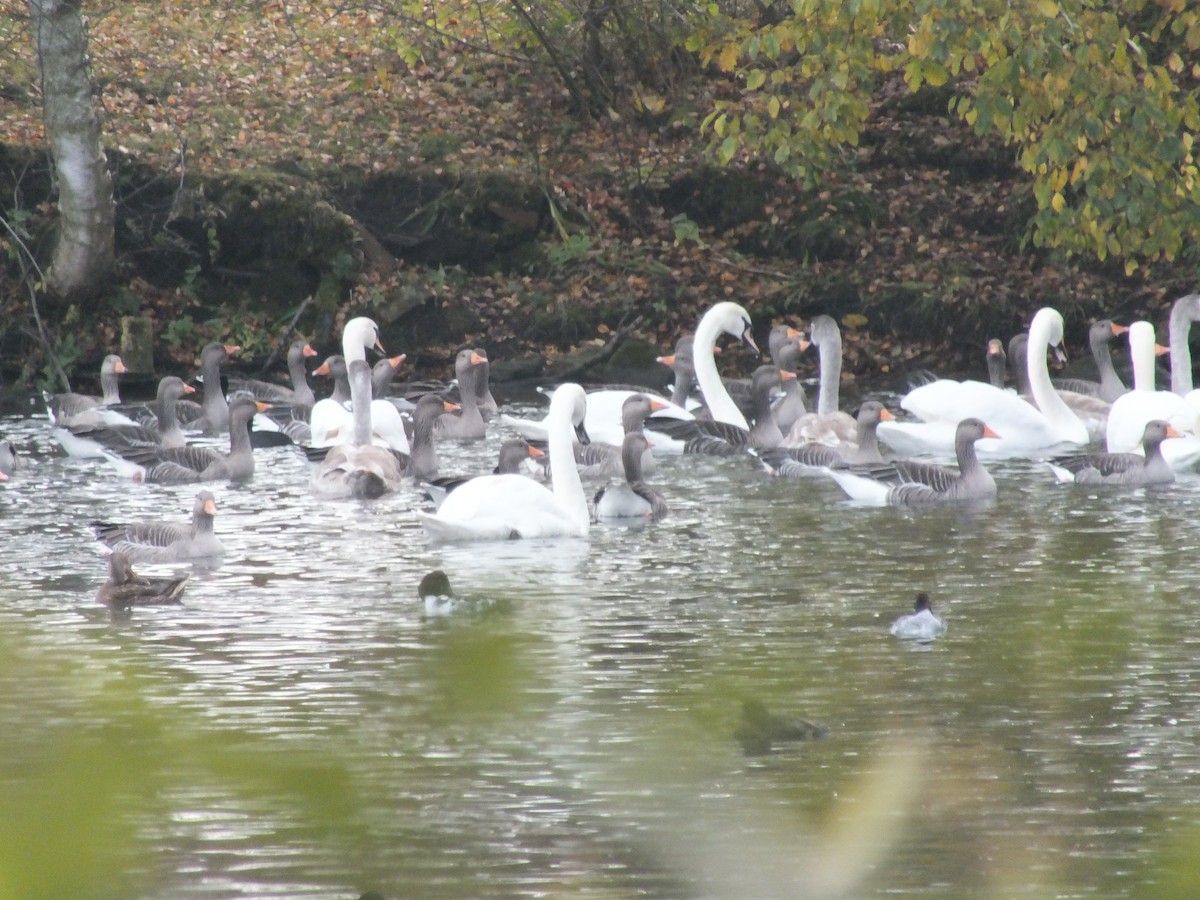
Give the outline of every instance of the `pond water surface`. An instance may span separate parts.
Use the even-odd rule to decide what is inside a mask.
[[[668,497],[670,516],[642,530],[598,525],[586,540],[439,547],[428,544],[412,512],[427,505],[415,488],[374,502],[319,502],[308,493],[306,465],[294,450],[256,450],[257,475],[250,486],[217,485],[217,532],[230,551],[219,567],[194,571],[181,605],[113,617],[93,600],[106,568],[86,526],[92,519],[187,518],[196,488],[128,484],[104,463],[63,458],[40,415],[0,418],[25,464],[0,491],[0,896],[261,897],[557,897],[1188,896],[1200,873],[1189,855],[1200,837],[1200,635],[1195,559],[1200,540],[1200,475],[1156,491],[1066,487],[1031,460],[992,463],[1000,498],[985,509],[908,511],[850,506],[831,482],[770,480],[748,459],[668,458],[652,480]],[[745,699],[829,726],[827,737],[749,755],[734,737]],[[911,644],[887,633],[918,590],[927,590],[950,627],[934,644]],[[487,608],[430,618],[416,594],[422,574],[443,567],[457,591]],[[490,468],[504,429],[492,424],[486,444],[441,447],[443,472]]]

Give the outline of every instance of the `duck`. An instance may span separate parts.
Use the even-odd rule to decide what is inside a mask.
[[[316,398],[307,379],[306,358],[316,357],[317,353],[306,339],[296,339],[289,347],[286,358],[291,387],[259,379],[229,379],[228,385],[230,392],[241,391],[248,392],[257,399],[270,403],[274,408],[286,405],[309,411],[316,402]]]
[[[1059,396],[1051,384],[1044,348],[1059,348],[1062,342],[1063,322],[1060,312],[1045,306],[1034,315],[1029,332],[1029,346],[1039,351],[1027,353],[1026,366],[1036,407],[1014,393],[981,381],[940,379],[912,390],[901,400],[901,407],[922,421],[894,421],[881,423],[878,430],[879,439],[899,455],[945,454],[955,447],[958,423],[967,418],[981,418],[1005,438],[989,442],[979,450],[998,455],[1028,455],[1054,449],[1086,445],[1091,441],[1087,427]]]
[[[125,524],[93,522],[90,527],[97,541],[111,551],[124,553],[131,561],[151,563],[182,562],[219,557],[225,553],[224,546],[214,533],[214,520],[217,510],[215,498],[211,491],[201,490],[195,496],[190,523],[186,525],[162,521],[148,521]]]
[[[57,393],[43,392],[48,419],[52,425],[67,429],[72,428],[96,427],[107,424],[133,424],[128,416],[109,408],[120,404],[119,376],[128,370],[119,355],[109,354],[104,357],[100,370],[100,383],[102,394],[98,396],[71,392]]]
[[[968,418],[959,423],[956,429],[955,452],[958,465],[957,471],[937,464],[904,459],[881,463],[831,467],[825,470],[852,499],[881,505],[924,506],[956,502],[994,499],[996,492],[996,482],[979,461],[975,447],[976,442],[984,438],[999,439],[999,435],[978,418]]]
[[[643,433],[634,431],[626,435],[622,447],[622,458],[625,479],[622,483],[601,488],[593,498],[597,519],[637,519],[651,521],[658,520],[667,514],[668,506],[662,494],[644,481],[641,467],[643,455],[652,445]]]
[[[120,551],[115,551],[108,558],[108,578],[95,594],[97,601],[115,610],[124,610],[134,606],[179,604],[188,575],[166,578],[146,578],[136,574],[127,555]]]
[[[178,418],[178,405],[180,400],[196,390],[177,376],[164,376],[159,382],[155,400],[149,414],[139,419],[139,424],[115,424],[84,428],[54,428],[52,434],[69,456],[77,458],[103,458],[105,448],[116,449],[138,447],[183,447],[187,441]]]
[[[1180,438],[1184,435],[1164,420],[1151,420],[1145,425],[1141,447],[1142,453],[1123,452],[1119,453],[1099,452],[1053,458],[1047,463],[1060,483],[1140,485],[1172,483],[1175,479],[1175,471],[1163,456],[1162,443],[1169,438]]]
[[[586,418],[587,395],[579,384],[568,382],[555,389],[549,409],[549,435],[551,488],[519,475],[509,474],[483,476],[470,480],[449,494],[435,513],[419,511],[417,515],[428,536],[433,540],[445,542],[534,538],[586,537],[589,531],[590,514],[573,453],[574,428]]]
[[[916,596],[913,613],[900,616],[891,624],[889,631],[893,636],[925,642],[929,642],[946,633],[946,623],[934,613],[929,596],[926,592],[919,592]]]
[[[1054,379],[1053,384],[1058,390],[1096,397],[1106,402],[1111,403],[1128,391],[1114,367],[1110,346],[1114,338],[1127,332],[1129,327],[1116,324],[1109,319],[1102,319],[1092,323],[1089,329],[1088,336],[1089,348],[1098,373],[1098,379],[1066,378]]]
[[[269,404],[256,400],[248,393],[234,394],[229,403],[230,412],[229,429],[230,450],[226,454],[212,447],[191,444],[175,448],[153,447],[106,448],[104,455],[121,475],[140,482],[174,484],[223,480],[238,482],[251,481],[254,473],[254,461],[248,424],[255,413],[269,408]]]
[[[1112,405],[1106,432],[1106,450],[1111,453],[1141,453],[1145,427],[1150,420],[1165,420],[1180,433],[1181,437],[1165,440],[1161,446],[1162,455],[1174,471],[1191,468],[1200,457],[1200,437],[1196,436],[1197,412],[1185,398],[1172,391],[1155,390],[1155,357],[1162,349],[1155,344],[1153,324],[1143,320],[1132,323],[1128,332],[1134,384],[1132,390],[1118,398]]]
[[[473,598],[457,596],[452,590],[448,576],[443,570],[438,569],[430,572],[423,576],[418,585],[418,594],[424,605],[425,615],[435,617],[466,613],[483,613],[497,608],[497,604],[494,600],[486,598]]]
[[[513,438],[503,442],[499,448],[497,464],[489,474],[520,474],[527,460],[532,460],[536,463],[545,457],[545,452],[522,438]],[[484,473],[472,475],[441,476],[434,478],[421,479],[421,486],[425,491],[427,497],[435,504],[435,509],[439,507],[447,494],[474,478],[482,477]],[[539,478],[542,468],[540,464],[537,468]]]
[[[350,437],[347,441],[328,448],[322,460],[310,474],[310,487],[316,496],[329,499],[343,499],[348,498],[373,499],[401,488],[405,472],[405,464],[390,447],[378,446],[373,443],[372,417],[375,409],[371,392],[371,368],[365,359],[355,359],[348,363],[351,394],[352,429],[340,431]]]
[[[893,414],[879,401],[869,400],[861,404],[856,417],[857,443],[853,447],[842,445],[836,447],[818,443],[808,443],[793,447],[785,444],[758,454],[763,465],[770,474],[785,477],[803,477],[817,473],[827,467],[861,463],[879,463],[884,461],[878,445],[877,428],[881,422],[894,420]]]
[[[734,737],[741,745],[746,755],[764,755],[771,752],[775,743],[807,741],[820,739],[828,735],[830,730],[827,725],[792,716],[787,716],[771,713],[761,701],[748,699],[743,702],[740,722],[734,732]]]
[[[853,446],[857,438],[857,422],[839,408],[840,384],[842,361],[842,341],[840,329],[835,320],[826,314],[814,318],[810,324],[809,342],[818,349],[819,381],[816,413],[808,413],[796,419],[788,433],[788,441],[793,445],[808,443],[821,443],[833,446],[844,445]]]
[[[434,426],[434,434],[439,439],[449,439],[461,441],[477,441],[486,437],[486,424],[479,407],[478,386],[482,368],[487,362],[487,357],[474,349],[463,349],[458,352],[455,363],[455,373],[458,381],[461,411],[456,415],[444,415],[437,419]]]

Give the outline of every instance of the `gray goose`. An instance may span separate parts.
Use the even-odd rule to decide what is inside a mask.
[[[772,393],[780,386],[782,379],[795,379],[795,374],[783,371],[770,363],[757,368],[751,378],[755,400],[754,424],[749,430],[730,423],[708,420],[682,420],[650,418],[645,424],[646,433],[653,446],[668,445],[666,452],[723,456],[735,455],[749,449],[763,450],[778,445],[783,437],[771,414]]]
[[[478,384],[481,366],[487,363],[487,359],[476,350],[467,348],[460,351],[456,356],[455,371],[458,382],[461,411],[456,415],[445,415],[436,420],[433,434],[439,439],[469,441],[482,440],[486,435],[486,426],[478,404]]]
[[[111,554],[108,561],[108,578],[98,591],[96,597],[97,601],[115,610],[124,610],[134,606],[179,604],[188,576],[165,578],[145,578],[134,573],[129,558],[123,553],[118,551]]]
[[[1047,463],[1060,482],[1088,484],[1141,485],[1170,483],[1175,480],[1174,471],[1162,454],[1161,443],[1168,438],[1175,438],[1184,436],[1164,420],[1151,420],[1145,426],[1142,443],[1144,454],[1100,452],[1054,458]]]
[[[138,424],[101,426],[93,428],[72,428],[69,435],[56,432],[56,437],[71,456],[102,457],[104,448],[117,450],[141,447],[183,447],[187,442],[178,417],[178,406],[181,399],[196,390],[176,376],[164,376],[159,382],[156,398]]]
[[[490,474],[521,474],[522,466],[527,459],[539,460],[545,456],[545,452],[522,438],[515,438],[505,441],[500,447],[497,464]],[[429,499],[438,507],[448,494],[463,484],[480,475],[458,475],[423,479],[421,485]]]
[[[856,418],[857,432],[857,444],[853,447],[843,445],[835,447],[812,442],[794,447],[786,444],[760,453],[760,459],[770,473],[784,477],[800,477],[808,475],[826,467],[862,463],[878,463],[884,461],[878,445],[877,429],[880,422],[893,420],[894,416],[880,402],[872,400],[861,404]]]
[[[213,494],[205,489],[196,494],[193,506],[191,523],[185,525],[171,522],[155,521],[120,524],[94,522],[90,527],[97,540],[112,551],[124,553],[131,561],[154,563],[180,562],[217,557],[224,553],[224,547],[214,532],[214,518],[217,508]]]
[[[582,477],[593,478],[623,477],[622,446],[603,442],[590,442],[576,444],[576,461]],[[623,433],[643,432],[646,418],[656,411],[668,408],[663,401],[643,393],[629,395],[622,404],[622,419]],[[651,476],[656,470],[656,459],[648,448],[642,458],[642,472]]]
[[[1000,437],[978,418],[967,418],[956,426],[955,447],[958,470],[927,462],[912,460],[895,460],[883,463],[849,465],[841,468],[831,467],[826,471],[852,499],[878,504],[905,506],[924,506],[963,501],[987,500],[996,496],[996,483],[979,460],[974,445],[983,437]]]
[[[120,404],[119,383],[118,376],[127,370],[119,355],[111,354],[105,357],[101,364],[100,375],[101,396],[89,395],[72,392],[58,393],[42,392],[50,423],[63,428],[80,427],[93,427],[106,424],[129,423],[128,417],[103,409]]]
[[[234,395],[230,404],[229,438],[230,450],[225,454],[212,447],[191,445],[175,448],[149,447],[128,448],[117,451],[109,449],[104,454],[122,475],[144,482],[175,484],[222,480],[242,482],[253,479],[254,465],[250,435],[250,421],[256,412],[266,410],[270,406],[245,393]]]
[[[631,519],[656,520],[666,515],[668,510],[667,504],[662,494],[644,481],[641,466],[642,455],[652,445],[641,432],[633,432],[626,435],[622,447],[622,460],[624,467],[624,482],[604,487],[595,495],[594,502],[597,519]]]
[[[222,384],[221,367],[228,359],[230,355],[240,350],[240,346],[209,342],[200,352],[202,389],[202,401],[198,404],[186,401],[179,404],[178,413],[180,421],[184,428],[191,430],[201,430],[210,435],[217,435],[227,432],[230,426],[230,408]]]
[[[308,382],[305,364],[306,359],[317,356],[316,352],[306,340],[298,339],[290,345],[287,355],[287,366],[291,383],[291,387],[259,379],[230,379],[228,384],[230,392],[243,391],[251,393],[255,398],[276,406],[286,404],[299,408],[311,409],[317,400]]]
[[[1053,383],[1056,389],[1096,397],[1110,403],[1128,391],[1115,369],[1112,359],[1110,345],[1114,337],[1126,333],[1128,328],[1114,323],[1105,318],[1094,323],[1089,327],[1089,346],[1098,374],[1098,381],[1077,378],[1055,379]]]

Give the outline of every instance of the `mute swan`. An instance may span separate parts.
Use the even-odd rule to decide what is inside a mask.
[[[921,641],[931,641],[946,632],[945,622],[933,612],[928,593],[921,592],[916,595],[913,613],[901,616],[892,623],[888,632],[894,636]]]
[[[975,444],[979,439],[1001,437],[977,417],[962,420],[956,428],[955,451],[958,467],[957,471],[935,464],[910,460],[897,460],[883,463],[855,465],[844,468],[830,467],[827,472],[852,499],[880,504],[907,506],[920,506],[959,501],[989,499],[996,495],[995,481],[982,465],[976,455]]]
[[[588,535],[590,515],[573,454],[574,429],[586,416],[587,395],[579,384],[567,383],[557,387],[552,397],[548,417],[552,490],[520,475],[509,474],[484,476],[470,480],[449,494],[436,513],[418,512],[418,516],[428,535],[436,541],[506,540],[515,538],[580,537]]]
[[[257,401],[248,394],[237,394],[230,404],[229,436],[231,449],[227,455],[212,447],[191,445],[176,448],[140,447],[117,450],[105,449],[105,456],[120,473],[136,481],[175,484],[217,480],[248,481],[253,478],[254,464],[248,423],[256,412],[268,408],[268,404]]]
[[[96,427],[107,424],[131,424],[132,420],[117,411],[104,409],[120,403],[118,375],[128,371],[118,355],[110,354],[103,359],[100,371],[101,396],[88,395],[72,392],[54,394],[42,391],[50,424],[65,428],[80,427]]]
[[[162,605],[179,603],[188,576],[165,578],[148,578],[136,575],[125,553],[117,551],[110,555],[108,561],[108,578],[98,591],[96,597],[97,601],[116,610],[122,610],[137,605]]]
[[[315,495],[325,498],[375,498],[400,488],[405,473],[401,462],[390,448],[372,444],[372,420],[374,405],[371,401],[371,369],[365,359],[355,359],[348,364],[350,383],[353,426],[346,441],[330,448],[324,458],[314,469],[310,477],[310,487]]]
[[[667,514],[667,504],[662,494],[644,481],[641,466],[642,456],[651,444],[641,432],[632,432],[627,434],[622,446],[622,461],[624,468],[624,482],[600,488],[594,499],[597,519],[626,519],[630,518],[656,520]]]
[[[898,453],[912,455],[923,453],[945,454],[954,446],[957,422],[969,417],[981,417],[1004,438],[979,447],[980,451],[1004,455],[1021,455],[1060,446],[1089,444],[1088,428],[1070,409],[1052,387],[1047,365],[1045,347],[1058,348],[1062,341],[1063,321],[1057,310],[1047,307],[1038,311],[1031,324],[1026,366],[1036,407],[1016,394],[979,381],[957,381],[942,379],[910,391],[901,402],[901,407],[924,421],[918,422],[883,422],[878,429],[879,439]]]
[[[839,327],[833,317],[822,315],[812,319],[809,341],[819,350],[819,381],[817,411],[799,417],[791,427],[787,440],[796,445],[807,443],[823,443],[831,446],[852,445],[856,439],[857,427],[855,420],[839,408],[840,382],[842,363],[842,341]]]
[[[1174,482],[1174,471],[1162,454],[1162,443],[1169,438],[1179,438],[1183,435],[1164,420],[1151,420],[1144,428],[1142,444],[1143,455],[1136,453],[1116,453],[1102,452],[1054,458],[1047,463],[1060,482],[1142,485]]]
[[[153,563],[178,562],[215,557],[225,553],[224,547],[214,533],[214,519],[217,509],[213,494],[206,489],[197,493],[194,501],[191,522],[187,525],[161,521],[145,521],[126,524],[92,523],[91,528],[97,541],[112,552],[122,552],[132,561]]]
[[[1087,428],[1090,442],[1102,442],[1105,436],[1111,403],[1093,394],[1081,393],[1061,388],[1052,380],[1056,394]],[[1010,341],[1009,345],[1013,363],[1013,373],[1019,397],[1036,407],[1037,403],[1031,392],[1028,374],[1028,356],[1029,350],[1028,335],[1018,332]]]

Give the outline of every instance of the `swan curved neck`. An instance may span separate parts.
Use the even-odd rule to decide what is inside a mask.
[[[722,381],[716,366],[713,352],[720,329],[719,323],[707,314],[702,319],[696,333],[694,341],[694,366],[696,378],[707,407],[714,420],[734,425],[748,430],[748,423],[730,396]]]
[[[1039,410],[1055,426],[1082,424],[1054,388],[1050,377],[1046,356],[1047,348],[1053,344],[1046,328],[1035,322],[1035,327],[1031,328],[1026,355],[1026,370],[1028,377],[1030,391]]]
[[[361,366],[352,364],[350,372],[350,390],[353,427],[352,440],[355,445],[364,446],[372,444],[371,407],[372,398],[371,373],[363,359]]]
[[[1172,391],[1177,394],[1186,394],[1193,389],[1192,364],[1189,340],[1192,318],[1190,311],[1193,307],[1197,295],[1188,295],[1173,306],[1169,321],[1169,344],[1171,360],[1171,371]]]

